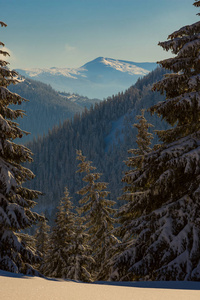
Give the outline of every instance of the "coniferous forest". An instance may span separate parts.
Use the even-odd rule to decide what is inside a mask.
[[[92,106],[89,110],[85,110],[82,114],[76,114],[72,120],[67,120],[61,125],[53,128],[48,136],[33,141],[27,144],[34,154],[34,162],[28,165],[36,176],[30,183],[28,187],[43,191],[44,195],[38,201],[38,210],[42,204],[42,211],[45,210],[48,218],[52,219],[51,213],[55,214],[55,207],[57,206],[66,186],[68,186],[71,195],[78,206],[79,197],[76,193],[78,189],[82,187],[82,180],[80,174],[76,172],[77,168],[76,154],[76,150],[82,150],[84,156],[87,154],[87,159],[92,160],[97,169],[102,175],[103,180],[109,183],[110,199],[115,199],[117,207],[121,206],[118,199],[123,187],[121,181],[123,173],[126,169],[124,161],[128,155],[127,151],[136,144],[136,139],[137,129],[132,126],[135,121],[135,117],[141,113],[141,109],[149,107],[165,99],[156,92],[152,92],[152,84],[162,78],[165,72],[162,68],[158,68],[147,76],[140,80],[133,86],[123,93],[120,93]],[[149,121],[155,126],[151,128],[152,133],[154,128],[164,129],[169,127],[166,122],[161,122],[159,118],[151,115],[146,110],[145,114]],[[154,135],[153,143],[158,142],[158,138]]]
[[[49,130],[53,128],[53,126],[59,126],[64,120],[68,119],[72,119],[76,113],[80,113],[84,111],[85,107],[89,107],[93,103],[101,101],[97,99],[89,99],[85,97],[77,95],[72,95],[64,93],[60,93],[53,90],[51,86],[34,80],[29,79],[25,79],[16,85],[12,85],[9,87],[10,91],[16,93],[20,95],[24,98],[29,100],[21,103],[21,109],[26,111],[26,115],[22,118],[18,119],[19,124],[22,129],[30,133],[30,134],[23,136],[19,143],[25,143],[31,140],[36,139],[38,136],[42,137],[48,134]],[[70,102],[70,98],[74,100]]]
[[[21,146],[17,141],[27,133],[18,126],[17,119],[23,117],[25,112],[19,106],[28,100],[13,91],[13,86],[20,82],[17,72],[9,70],[7,60],[8,52],[0,50],[5,59],[0,61],[0,246],[0,269],[16,273],[78,280],[83,282],[108,281],[200,281],[200,62],[200,21],[191,25],[184,26],[168,36],[167,41],[158,43],[164,50],[172,52],[173,57],[158,62],[159,67],[125,91],[104,100],[75,114],[73,118],[64,120],[52,128],[49,133]],[[196,0],[193,5],[199,9],[200,1]],[[3,31],[7,24],[0,22]],[[45,104],[49,103],[45,95]]]

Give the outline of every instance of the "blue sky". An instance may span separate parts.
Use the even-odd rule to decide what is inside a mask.
[[[9,0],[5,1],[1,0],[2,2],[1,20],[8,24],[8,28],[1,28],[1,40],[11,52],[10,64],[12,68],[55,67],[79,67],[92,60],[100,56],[133,61],[137,62],[156,61],[169,57],[170,53],[163,51],[161,47],[157,46],[158,42],[166,40],[169,34],[183,26],[189,24],[199,21],[199,17],[195,15],[199,10],[192,5],[194,0],[88,0]]]

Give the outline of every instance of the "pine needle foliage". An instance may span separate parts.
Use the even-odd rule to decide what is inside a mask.
[[[41,214],[43,218],[37,225],[37,228],[34,236],[36,240],[36,246],[37,250],[42,254],[43,257],[47,252],[47,251],[49,243],[49,235],[50,227],[47,223],[47,219],[45,218],[44,214]]]
[[[42,269],[44,257],[45,257],[48,251],[49,247],[49,237],[50,227],[47,223],[47,219],[45,218],[44,214],[41,214],[43,218],[42,221],[41,219],[37,225],[37,228],[34,236],[35,240],[35,246],[38,252],[40,253],[41,259],[40,263],[38,268],[41,273],[43,273],[43,269]]]
[[[151,140],[153,139],[153,135],[148,131],[154,125],[148,123],[144,115],[145,111],[143,108],[141,111],[141,115],[136,116],[136,120],[138,120],[138,123],[133,124],[133,127],[137,128],[138,132],[136,137],[136,141],[138,148],[129,150],[128,153],[132,154],[125,163],[131,169],[126,172],[122,180],[124,182],[127,184],[124,188],[124,193],[119,199],[126,202],[119,210],[117,213],[118,221],[120,226],[116,228],[116,235],[120,237],[121,242],[117,246],[116,253],[114,257],[115,265],[116,263],[118,269],[114,268],[115,270],[111,275],[112,280],[118,279],[116,280],[129,280],[129,274],[127,265],[127,261],[131,258],[132,254],[132,250],[134,243],[134,236],[131,229],[129,228],[132,221],[135,216],[135,206],[138,204],[134,202],[134,198],[137,192],[134,186],[134,181],[131,176],[134,171],[143,169],[143,164],[144,156],[148,153],[152,151],[151,144]],[[124,251],[125,256],[121,255]]]
[[[133,280],[187,280],[200,281],[200,174],[200,74],[199,54],[200,50],[200,21],[193,24],[185,26],[168,36],[168,41],[159,43],[166,51],[171,50],[175,57],[159,62],[161,66],[171,71],[170,73],[165,75],[163,79],[154,85],[154,89],[166,95],[166,100],[150,108],[151,113],[156,113],[174,127],[164,131],[157,131],[158,136],[163,143],[159,148],[144,155],[142,167],[126,175],[126,180],[132,183],[133,192],[132,197],[133,204],[131,212],[132,220],[128,225],[128,229],[134,236],[132,247],[122,252],[115,266],[115,274],[117,279],[117,270],[124,263],[128,272],[128,279]],[[195,1],[194,5],[199,7],[200,1]]]
[[[21,231],[30,227],[43,217],[31,211],[36,203],[32,200],[42,193],[22,187],[23,183],[30,179],[34,178],[34,174],[21,164],[32,161],[32,152],[26,147],[14,143],[15,138],[21,138],[26,132],[20,129],[15,121],[19,117],[23,117],[25,113],[19,109],[14,110],[9,107],[11,104],[19,105],[24,101],[28,101],[19,95],[9,91],[8,87],[11,83],[16,85],[19,81],[18,74],[14,71],[9,70],[7,61],[0,59],[0,269],[16,273],[33,274],[37,274],[36,270],[32,266],[39,261],[39,257],[34,247],[34,240],[29,235],[20,233]],[[0,49],[1,56],[9,56],[9,53]],[[1,27],[7,26],[4,22],[0,22]],[[0,46],[5,46],[1,41]]]
[[[69,195],[68,189],[65,187],[64,197],[60,201],[59,205],[57,209],[58,209],[56,216],[55,225],[50,235],[49,244],[49,248],[47,253],[44,257],[44,262],[42,266],[42,269],[45,276],[53,277],[58,278],[68,278],[68,261],[71,249],[71,243],[74,237],[75,233],[75,215],[72,211],[72,204]]]
[[[91,282],[92,280],[90,272],[88,271],[88,267],[93,261],[92,257],[88,254],[90,250],[89,246],[87,244],[88,235],[85,232],[85,227],[82,223],[82,219],[77,215],[73,211],[73,207],[69,193],[67,188],[65,188],[64,197],[60,201],[54,227],[50,236],[48,251],[44,256],[44,262],[41,268],[45,276],[53,277],[58,278],[71,279],[80,281],[85,282]]]
[[[134,156],[127,158],[129,159],[125,162],[127,166],[133,169],[137,168],[141,168],[144,155],[148,153],[152,150],[150,146],[153,138],[153,134],[149,132],[149,129],[153,127],[153,125],[147,122],[147,121],[144,115],[146,109],[142,109],[141,111],[141,115],[136,115],[136,120],[138,120],[138,123],[133,124],[133,127],[137,128],[138,132],[137,136],[136,137],[136,142],[138,147],[136,149],[132,149],[128,150],[128,153],[130,153]],[[126,181],[125,178],[121,181]]]
[[[136,120],[139,120],[139,122],[132,125],[137,128],[138,132],[136,139],[136,142],[139,148],[135,149],[131,149],[127,152],[133,155],[124,163],[131,169],[126,172],[124,177],[121,181],[127,184],[124,188],[124,194],[119,198],[128,202],[125,206],[123,206],[118,214],[120,216],[120,223],[125,225],[122,231],[124,231],[124,234],[121,233],[121,239],[125,233],[127,229],[125,223],[130,222],[135,214],[135,210],[134,206],[135,202],[133,200],[138,190],[134,188],[134,180],[132,177],[133,172],[137,171],[142,170],[143,166],[144,156],[150,152],[151,152],[152,148],[150,147],[153,136],[149,131],[149,129],[154,126],[148,122],[144,116],[145,109],[141,110],[141,115],[136,116]],[[140,190],[143,188],[141,186]],[[127,212],[124,211],[127,210]],[[120,212],[123,211],[123,213]]]
[[[109,192],[105,190],[107,187],[107,183],[98,181],[101,175],[100,173],[96,173],[90,172],[96,169],[96,168],[92,166],[90,161],[86,161],[86,157],[83,155],[81,150],[77,150],[77,158],[80,162],[78,166],[78,173],[86,173],[82,180],[88,184],[76,193],[82,196],[81,200],[79,202],[81,206],[79,209],[79,212],[82,217],[84,221],[89,238],[88,242],[92,250],[92,255],[94,262],[91,268],[91,272],[95,280],[104,279],[109,277],[109,260],[111,257],[110,249],[117,241],[115,237],[112,232],[114,228],[115,219],[112,216],[115,212],[114,206],[115,202],[105,198],[108,196]],[[103,271],[108,270],[105,272]]]
[[[83,225],[82,218],[79,216],[76,217],[75,226],[75,233],[74,237],[71,241],[70,251],[68,261],[68,269],[67,278],[83,282],[91,282],[95,279],[92,276],[90,268],[90,266],[95,262],[90,254],[91,253],[91,249],[88,243],[89,236],[86,232],[86,227]]]

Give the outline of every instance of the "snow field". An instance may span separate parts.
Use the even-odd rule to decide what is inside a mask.
[[[0,299],[3,300],[66,300],[139,300],[177,300],[175,299],[184,300],[200,300],[200,282],[157,282],[155,286],[155,282],[139,282],[138,284],[133,282],[124,283],[129,286],[120,286],[121,283],[110,283],[111,285],[105,283],[103,284],[88,284],[69,281],[49,279],[43,279],[43,278],[18,275],[6,272],[0,272]],[[138,285],[140,287],[135,287],[134,285]],[[166,286],[166,288],[158,288],[161,287]],[[172,289],[169,288],[171,284]]]

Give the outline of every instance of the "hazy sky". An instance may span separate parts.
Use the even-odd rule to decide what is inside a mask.
[[[8,27],[4,28],[0,28],[1,32],[0,40],[5,43],[7,48],[11,51],[10,63],[12,68],[53,67],[79,67],[92,60],[100,56],[118,59],[128,60],[138,62],[157,61],[169,57],[170,53],[165,52],[161,47],[157,46],[159,41],[165,41],[169,34],[183,26],[189,24],[196,22],[200,19],[196,14],[199,10],[192,5],[195,0],[77,0],[0,0],[1,6],[1,21],[7,22]]]

